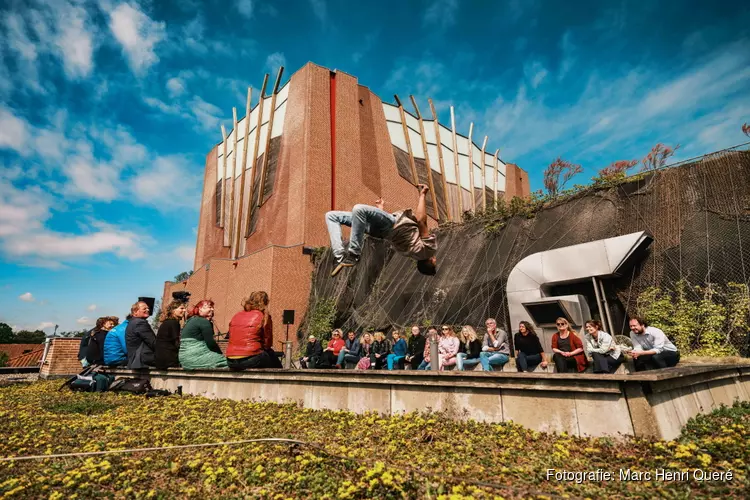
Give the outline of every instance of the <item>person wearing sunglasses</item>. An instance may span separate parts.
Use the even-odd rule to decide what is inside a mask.
[[[586,370],[588,363],[583,347],[582,342],[578,336],[572,332],[571,327],[567,319],[561,317],[556,320],[557,331],[553,336],[551,340],[553,355],[553,359],[557,373],[566,373],[574,370],[578,372],[582,372]]]

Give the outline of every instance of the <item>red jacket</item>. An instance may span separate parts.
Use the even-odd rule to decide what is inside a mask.
[[[226,353],[226,357],[246,357],[258,355],[263,349],[271,349],[273,345],[272,321],[269,314],[267,325],[263,328],[262,324],[264,315],[261,311],[255,310],[249,311],[241,311],[235,314],[231,320],[229,326],[229,341]]]
[[[573,356],[576,361],[578,373],[586,370],[588,363],[584,350],[582,352]],[[583,349],[583,345],[580,339],[571,331],[569,334],[569,338],[571,346],[571,352],[577,349]],[[555,333],[551,340],[552,349],[559,349],[558,342],[560,336],[559,333]]]
[[[340,339],[334,339],[330,340],[327,346],[327,348],[332,348],[333,350],[333,354],[337,357],[341,350],[341,349],[345,347],[345,342],[343,339],[339,338]]]

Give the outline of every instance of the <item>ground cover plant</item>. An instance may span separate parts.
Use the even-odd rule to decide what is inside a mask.
[[[21,456],[222,442],[274,437],[301,440],[317,446],[265,443],[0,463],[0,496],[7,498],[344,498],[451,498],[502,498],[564,495],[595,498],[631,496],[681,498],[694,496],[743,498],[748,492],[750,455],[750,404],[743,403],[691,420],[678,440],[668,442],[639,439],[580,438],[535,432],[518,425],[453,421],[440,414],[426,413],[389,417],[304,409],[291,405],[174,396],[150,399],[129,395],[58,392],[59,382],[41,382],[0,388],[0,457]],[[630,469],[636,471],[698,469],[715,472],[732,471],[733,481],[644,482],[554,482],[546,479],[547,468],[583,471]]]

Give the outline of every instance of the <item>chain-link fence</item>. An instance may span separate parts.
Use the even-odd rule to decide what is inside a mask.
[[[734,329],[725,336],[732,349],[721,352],[747,354],[748,311],[744,304],[750,280],[750,152],[746,144],[629,178],[613,187],[591,188],[550,203],[530,217],[516,216],[502,221],[491,215],[439,230],[438,273],[433,277],[420,276],[411,260],[394,253],[387,242],[369,237],[359,266],[335,279],[329,277],[333,262],[329,251],[319,259],[311,295],[310,311],[320,299],[335,299],[337,308],[336,326],[353,330],[403,328],[411,324],[460,324],[483,325],[486,317],[493,317],[510,329],[505,291],[508,274],[521,259],[534,253],[645,230],[654,237],[648,256],[622,277],[606,282],[606,290],[617,333],[626,333],[626,316],[645,311],[655,314],[692,314],[693,321],[713,322],[712,330]],[[676,311],[653,310],[644,300],[658,296],[665,308],[669,298],[676,304],[678,291],[689,306]],[[590,303],[596,303],[588,283],[556,287],[553,294],[578,293],[592,296]],[[702,331],[698,324],[690,345],[700,352]],[[723,307],[723,311],[710,310],[710,303]]]

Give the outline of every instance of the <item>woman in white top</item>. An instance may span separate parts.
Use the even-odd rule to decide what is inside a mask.
[[[614,373],[624,360],[624,356],[611,335],[606,332],[602,331],[602,324],[597,320],[590,320],[585,323],[585,329],[586,349],[593,359],[593,369],[594,373]]]

